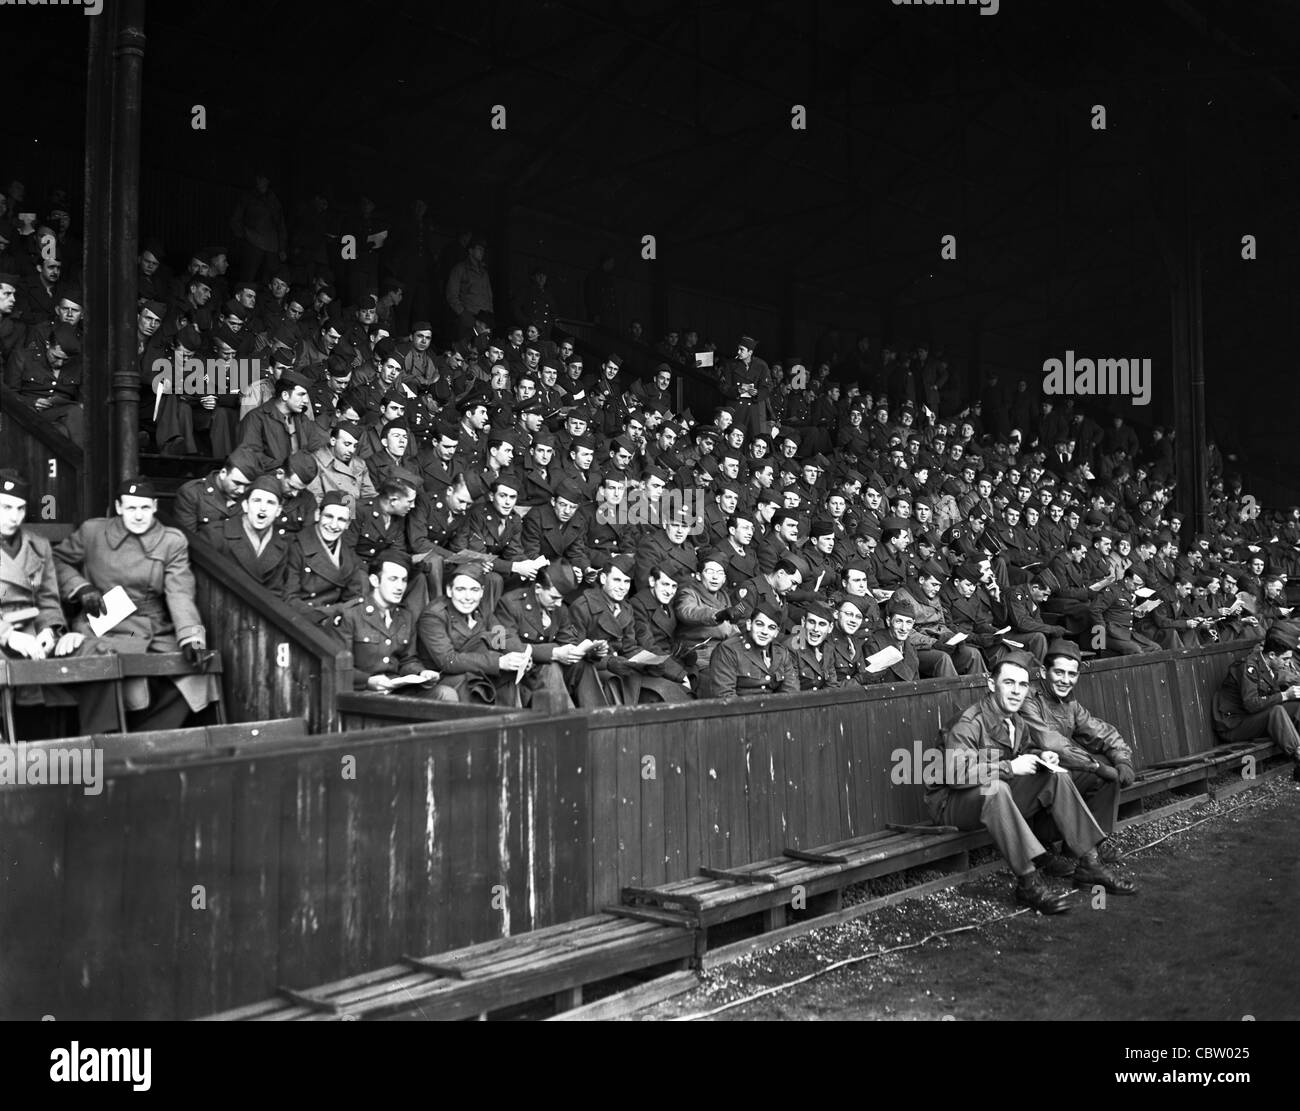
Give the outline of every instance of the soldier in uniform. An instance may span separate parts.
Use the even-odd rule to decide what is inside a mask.
[[[1057,752],[1061,766],[1067,769],[1099,827],[1109,837],[1113,831],[1119,792],[1135,782],[1132,749],[1113,725],[1090,714],[1074,697],[1082,659],[1079,647],[1069,640],[1057,639],[1049,645],[1044,662],[1045,676],[1042,686],[1031,690],[1019,712],[1027,722],[1044,730],[1043,743],[1047,749]],[[1109,839],[1098,844],[1098,853],[1103,862],[1112,863],[1119,857]],[[1074,865],[1070,865],[1060,874],[1071,874]]]
[[[799,675],[800,689],[804,691],[836,688],[845,685],[846,679],[841,676],[836,668],[834,655],[827,641],[833,626],[832,611],[822,602],[810,602],[804,608],[804,617],[800,626],[787,641],[787,646],[795,655]]]
[[[1294,762],[1293,778],[1300,782],[1300,734],[1296,731],[1300,718],[1300,684],[1292,683],[1297,637],[1290,627],[1273,625],[1260,643],[1245,658],[1234,661],[1213,699],[1212,710],[1214,731],[1222,743],[1256,740],[1266,735]]]
[[[522,544],[525,559],[545,558],[553,571],[561,565],[572,569],[576,581],[582,581],[590,565],[585,542],[586,526],[578,512],[585,499],[581,490],[570,479],[565,479],[558,486],[549,504],[536,506],[523,521]]]
[[[221,522],[239,513],[239,504],[249,485],[258,474],[255,459],[251,451],[239,448],[227,458],[224,465],[201,479],[195,479],[182,484],[178,490],[173,512],[178,526],[187,533],[196,534],[205,526]]]
[[[632,600],[635,636],[640,648],[655,655],[667,657],[661,663],[648,666],[641,679],[641,701],[647,701],[645,693],[648,689],[665,702],[689,701],[694,685],[688,669],[680,658],[681,647],[678,637],[678,621],[673,604],[678,593],[680,580],[685,580],[688,576],[675,565],[664,565],[651,570],[647,583],[649,589],[639,591]]]
[[[429,690],[428,685],[440,679],[438,672],[424,665],[414,647],[412,615],[402,604],[411,567],[409,556],[405,552],[384,550],[370,560],[369,595],[365,600],[342,611],[338,630],[353,654],[353,685],[355,690],[385,691],[400,690],[444,701],[455,701],[455,694],[440,685]],[[418,676],[424,687],[393,682],[405,676]]]
[[[334,424],[330,431],[328,445],[317,449],[313,454],[317,467],[317,474],[307,487],[318,499],[328,492],[336,490],[348,496],[354,510],[361,501],[375,498],[378,492],[371,479],[369,470],[364,461],[357,457],[357,446],[361,431],[356,422],[344,420]]]
[[[280,484],[281,494],[281,512],[279,520],[280,527],[292,535],[312,526],[316,518],[317,504],[315,495],[307,488],[317,475],[318,467],[314,455],[300,452],[290,457],[287,463],[276,469],[276,477]]]
[[[778,693],[796,693],[800,690],[799,668],[793,654],[777,641],[783,618],[782,611],[769,600],[763,598],[753,607],[745,624],[746,632],[727,639],[714,650],[709,667],[709,687],[712,698],[749,697]]]
[[[619,554],[610,558],[599,574],[597,584],[584,591],[570,608],[572,624],[566,638],[575,644],[589,639],[597,645],[595,657],[570,667],[566,678],[579,706],[584,708],[616,704],[636,704],[640,694],[640,674],[630,659],[640,652],[632,607],[626,600],[633,580],[635,561],[631,554]]]
[[[89,628],[84,615],[100,616],[106,613],[102,594],[121,585],[137,608],[103,637],[118,653],[183,652],[198,666],[207,636],[195,603],[195,586],[184,533],[157,522],[157,499],[149,479],[126,479],[118,486],[114,517],[88,519],[54,549],[61,598],[80,603],[84,616],[74,623],[80,633]],[[124,697],[135,729],[163,729],[180,727],[192,711],[198,713],[219,696],[214,675],[190,674],[157,681],[134,679],[124,683]]]
[[[513,576],[522,581],[533,582],[538,571],[549,564],[548,559],[540,555],[532,559],[525,557],[522,541],[523,519],[514,513],[521,481],[517,475],[507,472],[492,483],[489,503],[471,508],[453,539],[452,546],[454,552],[470,551],[492,560],[492,570],[483,578],[484,612],[493,613],[503,591],[506,577]]]
[[[453,573],[446,585],[446,596],[431,603],[421,614],[417,626],[420,656],[441,672],[440,687],[451,692],[459,702],[509,706],[519,706],[521,674],[532,666],[533,654],[503,627],[493,625],[483,605],[485,595],[482,573],[475,566],[461,566]]]
[[[860,680],[865,686],[888,682],[910,682],[920,678],[920,665],[916,650],[910,640],[915,621],[915,611],[909,599],[895,597],[890,600],[886,607],[887,627],[869,635],[862,646],[864,655],[870,657],[891,646],[902,654],[902,658],[892,665],[875,665],[866,662]]]
[[[709,661],[716,644],[738,633],[743,607],[736,605],[727,582],[729,554],[726,549],[706,551],[700,556],[700,572],[681,581],[674,606],[678,622],[677,637],[685,652],[693,654],[702,680],[697,692],[700,697],[710,697],[706,686]]]
[[[1076,886],[1102,885],[1109,892],[1128,895],[1136,892],[1134,883],[1115,874],[1101,861],[1096,847],[1105,837],[1068,775],[1059,770],[1058,754],[1044,749],[1044,730],[1028,723],[1019,713],[1029,689],[1030,657],[1022,652],[1010,652],[999,661],[988,678],[989,694],[963,712],[943,730],[944,784],[928,788],[925,802],[935,821],[967,830],[985,828],[1017,877],[1016,901],[1048,915],[1069,910],[1065,895],[1055,893],[1046,885],[1034,863],[1048,851],[1034,834],[1027,819],[1047,811],[1068,847],[1079,857],[1072,880]]]
[[[520,685],[523,704],[531,707],[533,694],[540,688],[552,695],[551,710],[573,709],[574,703],[565,682],[563,668],[580,663],[585,655],[567,632],[572,620],[562,598],[573,593],[577,586],[572,573],[562,568],[555,570],[544,568],[539,571],[533,584],[516,588],[503,595],[494,616],[495,621],[504,628],[507,638],[513,638],[526,648],[531,648],[533,665]]]
[[[323,497],[312,524],[295,535],[289,549],[284,595],[289,604],[307,615],[314,623],[333,628],[339,626],[343,611],[361,600],[367,589],[364,567],[355,553],[343,540],[352,517],[352,508],[346,496],[339,491],[331,491]]]
[[[283,592],[288,563],[289,541],[285,530],[277,524],[281,509],[280,482],[272,476],[264,474],[252,483],[241,502],[242,516],[205,526],[199,536],[217,552],[225,556],[260,585],[277,594]]]

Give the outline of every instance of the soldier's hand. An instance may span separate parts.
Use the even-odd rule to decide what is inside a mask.
[[[31,660],[40,660],[46,658],[46,653],[39,644],[36,636],[14,630],[10,632],[4,647],[17,654]]]
[[[1135,773],[1133,767],[1127,763],[1120,763],[1114,766],[1120,788],[1125,788],[1131,786],[1135,781]]]
[[[1038,758],[1033,754],[1026,753],[1011,759],[1010,766],[1012,774],[1018,776],[1032,774],[1038,770]]]
[[[86,615],[100,617],[106,613],[102,593],[89,584],[79,590],[74,597],[80,604]]]
[[[72,632],[64,634],[58,641],[54,648],[54,656],[61,657],[70,655],[78,650],[84,642],[85,638],[83,634]]]

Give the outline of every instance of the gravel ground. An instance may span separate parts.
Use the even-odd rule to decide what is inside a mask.
[[[1116,835],[1124,871],[1139,882],[1141,892],[1133,899],[1110,895],[1103,913],[1080,891],[1069,914],[1045,918],[1021,909],[1011,899],[1011,876],[1006,870],[785,942],[704,974],[698,989],[631,1016],[646,1020],[693,1017],[809,975],[817,977],[720,1012],[718,1019],[1220,1019],[1300,1017],[1300,961],[1283,938],[1294,936],[1294,911],[1300,904],[1300,854],[1294,849],[1300,810],[1300,785],[1279,776],[1248,792],[1162,818]],[[890,877],[846,891],[846,906],[905,886],[901,877]],[[938,874],[919,870],[907,878],[913,884]],[[879,953],[829,973],[827,966]]]

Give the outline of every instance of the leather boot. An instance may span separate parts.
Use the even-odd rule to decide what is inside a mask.
[[[1056,892],[1049,888],[1038,871],[1034,871],[1025,876],[1019,877],[1015,894],[1016,901],[1044,914],[1056,914],[1068,911],[1068,894]]]
[[[1098,851],[1094,848],[1080,858],[1072,881],[1076,887],[1089,887],[1100,884],[1110,893],[1122,895],[1136,895],[1137,888],[1133,882],[1118,875],[1104,864],[1099,857]]]

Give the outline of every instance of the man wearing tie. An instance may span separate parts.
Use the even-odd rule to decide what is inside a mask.
[[[1015,650],[1000,658],[988,678],[989,693],[943,730],[944,784],[927,788],[926,804],[936,822],[967,830],[985,828],[1017,877],[1016,901],[1049,915],[1068,910],[1067,896],[1050,890],[1033,862],[1048,852],[1032,831],[1028,820],[1040,813],[1049,813],[1069,849],[1079,857],[1073,879],[1075,887],[1100,885],[1113,894],[1135,894],[1135,884],[1111,871],[1099,858],[1097,847],[1105,835],[1053,752],[1044,752],[1042,727],[1031,725],[1018,713],[1029,691],[1030,656]]]

